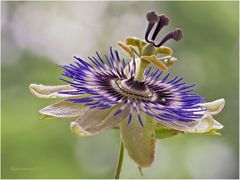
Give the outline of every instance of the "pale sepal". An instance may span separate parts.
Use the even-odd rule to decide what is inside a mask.
[[[79,119],[73,122],[72,122],[70,127],[74,134],[77,134],[81,136],[90,136],[95,135],[108,129],[110,129],[116,127],[129,113],[129,107],[126,107],[121,113],[114,115],[114,113],[124,104],[119,104],[115,106],[104,110],[100,110],[96,108],[91,109],[87,109],[79,118]]]
[[[85,113],[87,109],[83,104],[70,102],[66,99],[65,100],[57,101],[59,102],[50,105],[40,110],[39,112],[47,117],[51,116],[61,118],[70,118],[80,116]]]
[[[153,122],[151,118],[147,118],[147,116],[145,113],[141,112],[141,113],[142,120],[144,127],[142,127],[139,121],[136,113],[133,113],[132,119],[130,123],[128,125],[128,118],[125,119],[120,125],[120,130],[121,136],[124,146],[126,149],[130,157],[137,163],[139,167],[146,167],[150,166],[153,162],[155,157],[155,146],[156,142],[155,131],[155,125],[154,120]]]
[[[72,89],[74,88],[69,85],[62,85],[52,86],[48,86],[41,84],[31,84],[30,83],[29,88],[32,94],[40,98],[50,98],[67,97],[72,97],[73,95],[60,94],[57,92],[69,90],[74,90]]]
[[[223,125],[219,123],[219,122],[214,119],[213,118],[210,114],[205,114],[201,119],[197,121],[196,125],[192,128],[189,128],[188,132],[199,133],[203,133],[208,132],[212,130],[218,130],[223,128]]]
[[[220,113],[223,108],[225,104],[225,100],[223,99],[219,99],[211,102],[203,103],[198,104],[207,109],[206,114],[209,114],[214,115]]]
[[[204,133],[208,132],[213,129],[214,129],[218,130],[223,128],[223,125],[219,123],[219,122],[214,119],[213,118],[210,114],[206,114],[200,119],[196,119],[195,121],[191,122],[173,121],[162,121],[157,124],[163,125],[167,127],[172,128],[176,130],[181,131],[185,133]]]

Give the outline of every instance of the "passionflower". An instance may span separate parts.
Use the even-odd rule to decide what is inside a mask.
[[[205,102],[204,98],[194,93],[194,85],[184,82],[182,77],[178,76],[171,77],[170,73],[165,72],[176,62],[176,58],[172,57],[173,52],[170,48],[162,45],[170,39],[179,40],[182,38],[182,30],[178,28],[164,36],[158,44],[155,40],[160,30],[169,23],[168,17],[164,15],[158,16],[154,11],[147,14],[148,25],[144,41],[137,38],[126,38],[126,44],[121,42],[117,43],[130,55],[128,62],[121,58],[119,51],[110,48],[110,55],[100,55],[97,51],[95,56],[90,57],[86,60],[75,56],[75,60],[73,64],[60,66],[63,70],[61,80],[68,84],[59,86],[47,86],[40,84],[30,84],[30,91],[38,97],[43,98],[64,98],[63,99],[40,110],[43,119],[52,117],[63,118],[68,118],[77,117],[77,120],[72,122],[70,126],[74,133],[81,136],[90,136],[98,134],[112,128],[120,129],[121,140],[129,155],[137,164],[140,167],[147,167],[151,165],[154,159],[156,139],[164,138],[183,133],[202,133],[219,134],[215,131],[224,127],[211,116],[219,113],[223,108],[225,103],[224,99],[219,99],[212,102]],[[156,27],[149,40],[149,35],[155,25]]]

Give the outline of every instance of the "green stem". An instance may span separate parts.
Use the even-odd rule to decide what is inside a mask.
[[[141,82],[143,78],[144,73],[147,68],[149,64],[150,63],[140,58],[139,66],[137,67],[136,72],[135,80]]]
[[[120,139],[120,144],[119,151],[118,160],[115,171],[114,179],[119,179],[121,171],[122,165],[124,154],[124,148],[121,138]]]

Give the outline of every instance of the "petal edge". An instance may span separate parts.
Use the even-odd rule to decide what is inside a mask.
[[[84,113],[86,112],[87,108],[82,104],[70,102],[66,100],[61,100],[42,109],[39,112],[44,115],[56,117],[61,118],[70,118],[80,116]]]
[[[79,119],[73,122],[72,122],[70,127],[74,134],[82,136],[92,136],[100,133],[106,130],[114,127],[118,125],[129,113],[129,108],[127,107],[120,113],[116,115],[113,114],[122,106],[122,103],[111,108],[103,110],[93,109],[89,109],[84,112],[80,117]]]
[[[70,97],[73,95],[58,94],[59,91],[70,90],[71,90],[74,88],[69,85],[64,85],[52,86],[48,86],[41,84],[30,84],[29,87],[29,91],[30,89],[31,93],[37,97],[42,98],[49,98],[66,97]]]

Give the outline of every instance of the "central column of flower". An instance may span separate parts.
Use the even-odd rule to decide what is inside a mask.
[[[143,76],[145,71],[150,63],[151,62],[147,61],[140,57],[139,66],[136,66],[136,71],[135,80],[141,82],[143,80]],[[147,43],[149,44],[146,44],[142,50],[142,56],[152,56],[150,55],[154,54],[155,50],[155,48],[153,44],[151,43]]]
[[[120,42],[119,43],[120,46],[129,54],[131,58],[135,59],[135,54],[140,58],[138,59],[137,60],[136,71],[135,78],[134,76],[135,81],[142,82],[144,74],[144,73],[146,69],[150,63],[154,64],[157,67],[164,71],[166,70],[176,62],[176,58],[172,57],[173,50],[170,48],[162,45],[166,42],[171,39],[178,41],[182,38],[182,30],[178,28],[168,33],[157,43],[156,40],[155,40],[160,31],[163,27],[168,25],[169,21],[169,18],[165,15],[159,15],[159,16],[153,11],[148,13],[146,17],[147,17],[148,25],[145,35],[145,41],[143,41],[137,38],[127,38],[126,41],[126,45]],[[150,33],[155,25],[155,27],[156,27],[152,34],[151,38],[149,38]],[[156,56],[160,54],[160,55],[164,55],[164,56],[160,58]],[[138,50],[138,53],[134,48],[135,46]]]

